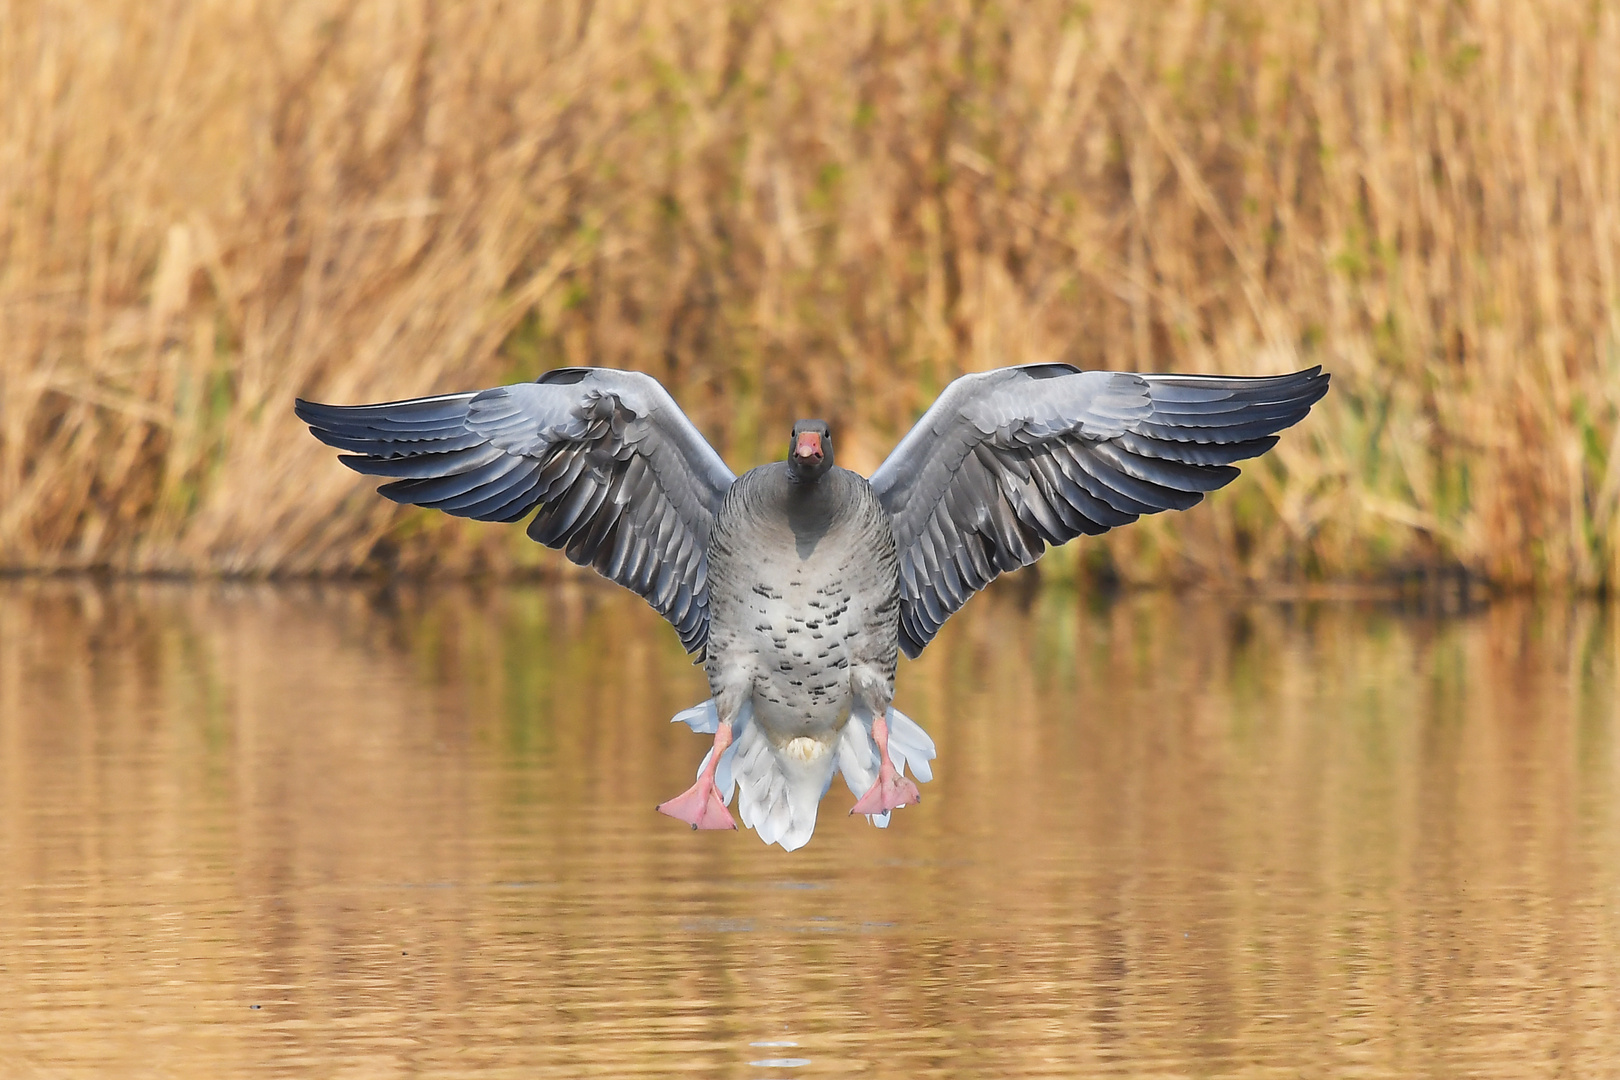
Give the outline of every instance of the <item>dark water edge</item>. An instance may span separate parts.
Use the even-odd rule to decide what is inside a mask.
[[[844,815],[853,798],[836,781],[811,846],[790,855],[740,834],[691,834],[650,808],[688,785],[705,744],[669,717],[707,692],[670,631],[636,598],[590,584],[466,588],[23,579],[0,586],[0,1075],[667,1076],[1611,1076],[1620,1065],[1620,796],[1614,612],[1599,604],[1505,601],[1454,619],[1371,605],[1004,590],[974,601],[918,663],[902,664],[898,704],[937,740],[936,781],[883,832]]]

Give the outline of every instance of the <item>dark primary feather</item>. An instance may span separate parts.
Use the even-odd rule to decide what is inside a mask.
[[[640,373],[588,368],[550,371],[534,383],[375,405],[335,406],[299,400],[294,410],[320,440],[349,453],[339,459],[358,472],[392,479],[378,490],[387,497],[481,520],[511,522],[537,509],[527,534],[639,594],[675,627],[689,652],[702,648],[708,634],[707,543],[714,516],[734,476],[656,380]]]
[[[1143,514],[1189,507],[1239,475],[1234,463],[1262,454],[1327,391],[1329,378],[1319,367],[1281,376],[1256,378],[1085,372],[1065,364],[1041,364],[968,375],[953,382],[871,478],[872,488],[893,519],[901,566],[901,647],[916,658],[949,616],[1000,573],[1034,562],[1046,547],[1129,523]]]

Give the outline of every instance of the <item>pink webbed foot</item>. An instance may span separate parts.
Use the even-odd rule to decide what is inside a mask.
[[[706,830],[737,829],[736,822],[720,798],[713,782],[706,778],[700,780],[680,796],[660,804],[656,808],[658,812],[688,823],[695,830]]]
[[[870,789],[857,801],[849,814],[881,814],[901,807],[920,803],[920,793],[916,785],[893,767],[888,748],[888,727],[884,716],[887,708],[874,709],[875,715],[872,724],[872,736],[878,752],[879,764],[878,777]]]
[[[695,830],[737,829],[735,821],[719,796],[715,782],[715,776],[720,758],[732,741],[731,724],[722,722],[717,727],[713,749],[695,784],[681,795],[655,807],[658,812],[688,823]]]
[[[889,769],[885,769],[874,783],[852,808],[850,814],[880,814],[909,805],[920,803],[920,793],[916,785],[908,778]]]

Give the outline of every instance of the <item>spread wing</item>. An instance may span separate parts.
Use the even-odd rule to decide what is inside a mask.
[[[901,568],[901,646],[914,658],[967,599],[1001,573],[1034,562],[1049,545],[1128,524],[1143,514],[1190,507],[1239,475],[1232,463],[1257,456],[1276,443],[1276,433],[1299,421],[1327,391],[1329,376],[1314,368],[1287,375],[1255,378],[1081,371],[1067,364],[1041,364],[968,375],[953,381],[869,480],[893,521]]]
[[[688,652],[700,650],[708,636],[707,545],[713,518],[734,475],[656,380],[642,373],[593,368],[566,368],[548,372],[534,383],[374,405],[336,406],[298,400],[295,411],[321,441],[348,452],[339,460],[360,473],[393,478],[378,491],[394,501],[439,508],[451,514],[489,521],[514,522],[539,506],[527,535],[639,594],[676,628]]]

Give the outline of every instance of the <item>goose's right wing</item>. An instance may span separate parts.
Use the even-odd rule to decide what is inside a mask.
[[[529,536],[641,595],[675,627],[688,651],[700,650],[708,635],[707,544],[714,516],[734,476],[661,385],[646,374],[598,368],[566,368],[548,372],[537,381],[480,391],[363,406],[334,406],[299,400],[295,411],[321,441],[348,452],[339,459],[357,472],[394,478],[378,490],[386,497],[480,520],[511,522],[540,507],[527,529]]]

